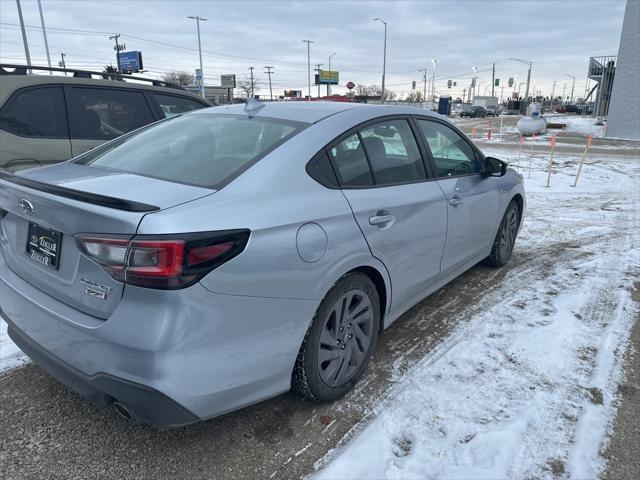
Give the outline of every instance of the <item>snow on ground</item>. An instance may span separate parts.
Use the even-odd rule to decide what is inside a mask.
[[[489,288],[481,300],[486,307],[481,315],[470,315],[440,346],[404,375],[380,402],[369,421],[353,429],[335,450],[317,464],[317,479],[544,478],[596,478],[604,466],[600,453],[615,412],[615,396],[621,376],[622,358],[632,324],[638,317],[638,305],[632,300],[630,290],[640,286],[640,159],[591,158],[576,189],[571,187],[580,156],[557,155],[550,189],[545,188],[547,157],[533,153],[532,172],[528,178],[528,156],[522,161],[529,203],[528,214],[513,257],[529,255],[530,270],[523,275],[505,275],[501,285]],[[517,162],[518,153],[482,147],[487,154]],[[547,268],[541,268],[540,255],[558,258]]]
[[[0,315],[0,373],[28,362],[28,359],[10,339],[7,334],[7,325]]]

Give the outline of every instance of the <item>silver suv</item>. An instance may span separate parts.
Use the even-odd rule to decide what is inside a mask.
[[[117,74],[108,75],[118,80],[106,79],[107,75],[96,72],[70,71],[73,76],[55,75],[28,75],[27,68],[14,65],[0,65],[0,167],[13,171],[65,161],[109,140],[153,122],[174,115],[209,106],[208,102],[174,85],[164,82]],[[30,67],[34,71],[65,70],[40,67]]]

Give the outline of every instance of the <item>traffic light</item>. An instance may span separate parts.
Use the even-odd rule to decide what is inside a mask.
[[[498,79],[499,78],[495,79],[494,87],[495,85],[496,87],[500,85],[499,84],[500,80]]]
[[[448,88],[450,89],[452,86],[452,80],[448,80],[447,85]]]
[[[513,87],[514,82],[514,78],[512,77],[511,76],[508,80],[508,85],[509,87]]]
[[[416,88],[416,81],[412,81],[412,90],[415,90]]]

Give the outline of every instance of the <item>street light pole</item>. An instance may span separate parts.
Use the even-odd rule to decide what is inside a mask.
[[[432,90],[431,91],[431,99],[435,104],[435,79],[436,65],[438,62],[437,58],[432,60],[433,65],[433,69],[431,85]]]
[[[38,5],[42,28],[47,59],[48,65],[50,69],[51,67],[51,62],[49,49],[47,37],[45,24],[43,14],[41,3],[41,0],[38,0]],[[49,74],[52,75],[52,71],[49,71]]]
[[[311,101],[311,81],[310,52],[310,44],[315,42],[309,40],[302,40],[303,43],[307,43],[308,71],[308,101]]]
[[[427,68],[419,70],[419,71],[424,73],[424,78],[423,76],[424,83],[423,102],[426,102],[427,84]]]
[[[564,75],[569,77],[572,78],[572,84],[571,93],[570,102],[573,103],[574,91],[575,85],[575,81],[576,77],[572,75],[565,73]]]
[[[329,56],[328,61],[328,69],[330,73],[331,71],[331,60],[333,56],[337,55],[337,53],[333,53]],[[330,80],[328,84],[327,82],[327,96],[330,96],[331,94],[331,88],[330,90],[331,85]],[[331,73],[328,74],[331,75]]]
[[[19,19],[21,30],[27,65],[31,68],[31,61],[27,38],[26,33],[25,26],[20,3],[20,0],[16,0]]]
[[[385,104],[384,103],[385,99],[385,87],[386,65],[386,57],[387,35],[387,22],[377,17],[373,21],[381,21],[384,25],[384,39],[383,62],[382,85],[381,103]]]
[[[553,106],[555,87],[557,83],[558,82],[554,80],[552,88],[552,90],[550,102],[550,109],[553,113]]]
[[[529,68],[528,69],[527,80],[526,85],[525,96],[525,100],[527,100],[529,96],[529,91],[531,75],[532,63],[532,61],[519,59],[515,58],[510,58],[510,60],[517,61],[523,63],[528,64]]]
[[[202,57],[201,43],[200,26],[200,21],[206,21],[208,19],[197,16],[188,16],[188,18],[196,20],[197,28],[198,44],[199,56],[200,74],[202,77],[202,81],[200,87],[201,96],[205,99],[204,81],[204,77]]]

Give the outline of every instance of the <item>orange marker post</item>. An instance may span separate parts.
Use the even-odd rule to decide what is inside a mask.
[[[550,159],[548,167],[548,174],[546,187],[550,187],[550,179],[552,171],[553,161],[554,151],[556,138],[556,134],[552,135],[550,143],[551,149]]]
[[[487,137],[489,141],[491,140],[492,132],[492,126],[490,123],[489,126],[487,133]]]
[[[586,159],[589,148],[590,149],[592,142],[592,135],[590,134],[587,138],[587,144],[586,144],[584,152],[580,162],[578,170],[573,184],[572,187],[576,187],[579,178],[581,173],[582,167]]]
[[[475,127],[473,127],[471,131],[472,137],[473,138],[474,138],[477,132],[477,128]]]

